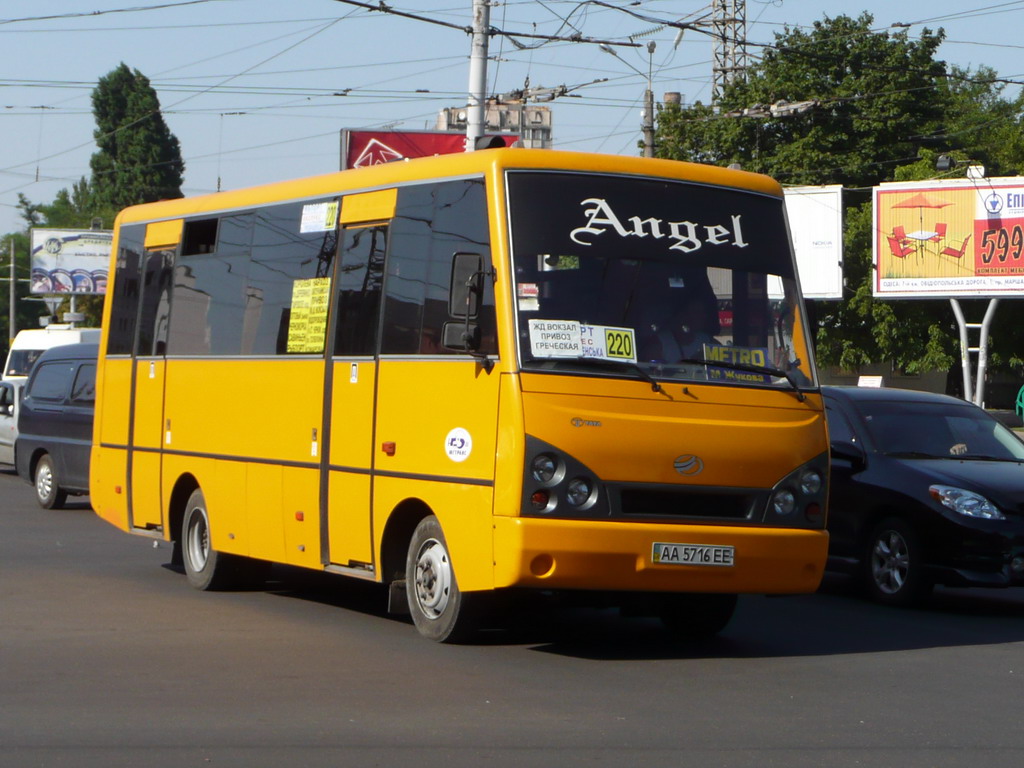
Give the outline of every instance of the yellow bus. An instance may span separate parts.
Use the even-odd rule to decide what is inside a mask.
[[[392,612],[409,612],[420,633],[439,642],[469,638],[481,615],[521,589],[599,596],[655,616],[683,635],[713,634],[726,625],[741,593],[807,593],[818,588],[826,556],[827,434],[779,185],[762,175],[670,161],[537,150],[496,149],[381,165],[247,189],[131,207],[119,214],[99,357],[90,493],[97,514],[124,531],[173,542],[189,582],[199,589],[222,589],[274,562],[380,582]]]

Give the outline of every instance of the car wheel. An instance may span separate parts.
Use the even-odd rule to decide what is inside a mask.
[[[883,520],[873,529],[868,541],[863,565],[865,585],[870,597],[879,603],[897,606],[907,606],[919,602],[930,592],[932,585],[927,577],[923,561],[923,550],[919,538],[911,525],[902,519],[893,517]]]
[[[184,515],[181,534],[181,551],[182,561],[188,581],[194,587],[200,590],[219,590],[231,588],[237,585],[242,572],[243,558],[219,552],[212,547],[211,540],[209,515],[203,494],[200,489],[195,489],[189,498]]]
[[[35,489],[38,503],[44,508],[48,509],[61,508],[65,503],[67,496],[66,492],[60,489],[52,458],[48,454],[44,454],[37,462],[34,480]]]
[[[689,642],[711,639],[725,628],[733,616],[737,602],[737,596],[733,594],[669,594],[659,596],[658,616],[665,627],[679,639]]]
[[[424,637],[439,642],[459,642],[470,638],[476,630],[469,608],[470,599],[460,591],[440,523],[434,515],[423,519],[414,531],[409,545],[406,562],[406,591],[409,610],[416,628]]]

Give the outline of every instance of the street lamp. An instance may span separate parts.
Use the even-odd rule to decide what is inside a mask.
[[[620,57],[613,47],[600,43],[599,48],[605,52],[617,58],[638,74],[646,78],[647,85],[644,96],[644,107],[642,115],[642,125],[644,145],[643,157],[654,157],[654,105],[652,85],[653,54],[657,44],[651,40],[647,45],[649,60],[648,72],[646,74]]]

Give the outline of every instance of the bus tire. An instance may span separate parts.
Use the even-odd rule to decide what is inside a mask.
[[[234,556],[218,552],[212,548],[208,511],[202,491],[197,488],[189,497],[183,518],[181,537],[182,558],[186,576],[191,586],[202,591],[227,589],[233,586],[237,570]]]
[[[663,625],[678,638],[688,642],[707,640],[715,636],[727,626],[734,613],[737,602],[737,594],[667,594],[661,596],[658,615]]]
[[[451,643],[464,641],[474,634],[476,628],[471,619],[467,598],[459,589],[442,529],[436,516],[429,516],[420,521],[411,537],[406,562],[406,595],[411,616],[419,633],[430,640]]]
[[[49,454],[43,454],[37,462],[34,478],[34,484],[38,503],[45,509],[57,509],[62,508],[67,498],[67,493],[60,489],[53,461]]]

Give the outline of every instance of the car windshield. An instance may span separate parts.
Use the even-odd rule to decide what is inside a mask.
[[[855,404],[875,448],[885,454],[908,457],[1023,461],[1024,457],[1024,443],[1011,431],[978,407],[965,403],[917,403],[878,401],[863,401]]]
[[[781,199],[734,189],[648,178],[521,171],[508,174],[520,361],[523,369],[641,379],[670,380],[702,380],[727,385],[797,388],[815,384]]]

